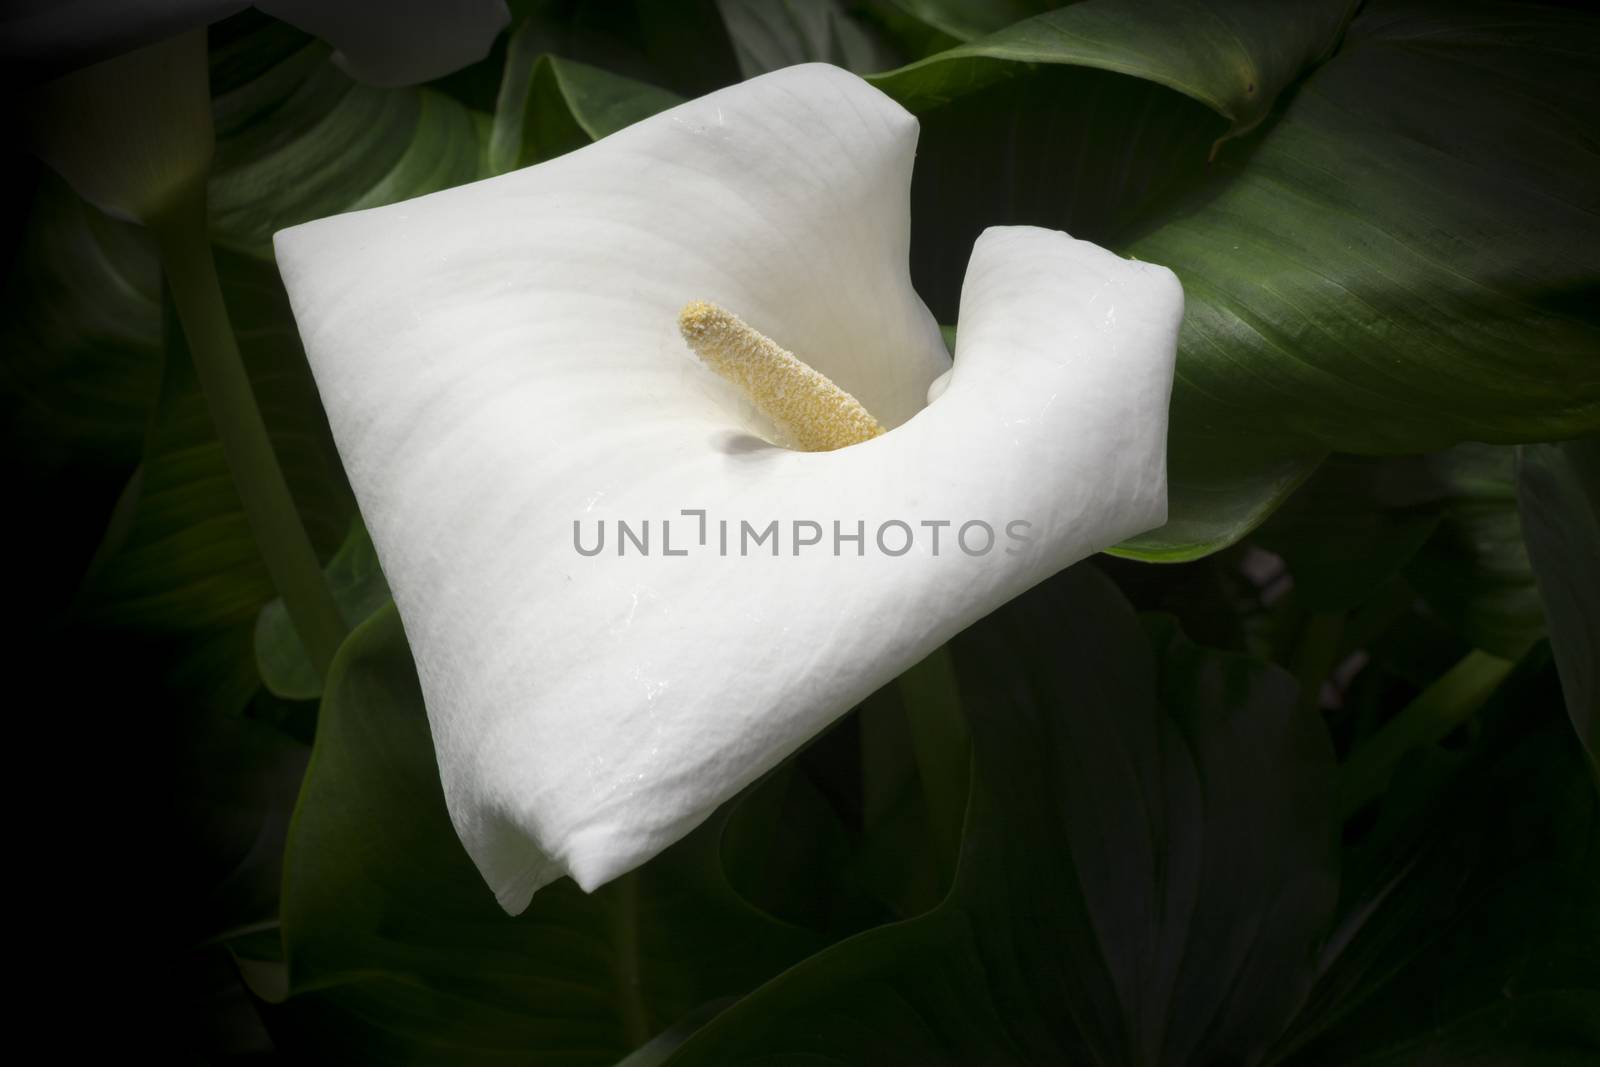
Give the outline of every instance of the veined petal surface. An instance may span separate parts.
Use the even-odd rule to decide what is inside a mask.
[[[589,890],[644,862],[858,701],[977,618],[1075,560],[1165,520],[1165,425],[1182,292],[1172,274],[1047,230],[991,229],[976,243],[963,294],[956,366],[932,404],[928,387],[950,367],[938,330],[908,281],[909,191],[917,122],[889,99],[844,70],[811,64],[785,69],[682,105],[555,161],[417,200],[298,226],[277,235],[277,254],[325,406],[417,660],[447,801],[458,833],[503,907],[520,912],[538,886],[567,873]],[[770,446],[759,414],[690,353],[675,328],[679,309],[697,299],[728,308],[854,395],[890,432],[839,452],[801,453]],[[959,530],[983,522],[994,534],[987,551],[964,551]],[[650,531],[649,553],[616,538],[618,520]],[[610,535],[598,556],[577,551],[575,528],[589,549],[601,522]],[[742,524],[761,534],[776,521],[776,539],[750,544]],[[966,547],[984,547],[982,527],[971,527]]]

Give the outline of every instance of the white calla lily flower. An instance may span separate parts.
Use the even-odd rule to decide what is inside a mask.
[[[1173,274],[1048,230],[993,228],[977,241],[963,288],[955,369],[908,276],[909,196],[917,121],[855,75],[821,64],[788,68],[690,102],[546,164],[396,205],[321,220],[278,233],[277,256],[332,427],[406,628],[421,680],[450,814],[465,846],[506,911],[520,912],[538,887],[565,874],[589,891],[648,860],[855,704],[979,617],[1082,557],[1165,521],[1165,428],[1183,294]],[[838,440],[812,431],[839,418],[865,429]],[[780,448],[808,433],[832,452]]]

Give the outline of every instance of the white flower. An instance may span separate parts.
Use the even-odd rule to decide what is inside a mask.
[[[917,121],[855,76],[825,65],[785,69],[693,101],[547,164],[400,204],[313,222],[277,234],[277,255],[338,444],[394,593],[420,674],[450,813],[464,844],[505,909],[520,912],[538,886],[567,873],[589,891],[649,859],[842,713],[980,616],[1082,557],[1165,521],[1165,428],[1182,294],[1174,275],[1050,230],[993,228],[977,241],[964,285],[955,369],[908,276],[909,196]],[[714,372],[683,341],[696,335],[710,362],[767,347],[718,315],[729,335],[706,340],[700,300],[728,310],[855,398],[888,432],[834,451],[802,452],[769,445],[787,432]],[[794,378],[752,387],[773,412]],[[621,519],[636,537],[649,522],[649,554],[618,534]],[[778,541],[748,545],[773,519]],[[721,554],[719,521],[730,523],[729,551]]]

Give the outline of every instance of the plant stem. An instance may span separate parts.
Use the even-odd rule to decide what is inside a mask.
[[[1353,751],[1340,770],[1338,786],[1341,817],[1348,818],[1385,790],[1398,762],[1414,748],[1441,740],[1485,703],[1515,665],[1510,661],[1475,649],[1427,688],[1359,748]]]
[[[638,871],[631,871],[618,878],[606,888],[610,895],[609,904],[611,922],[612,972],[617,1007],[630,1048],[637,1048],[651,1037],[651,1029],[643,998],[639,951],[639,898]]]
[[[942,879],[946,887],[952,885],[958,863],[968,798],[970,770],[970,741],[960,701],[954,667],[948,646],[942,646],[901,676],[899,683]]]
[[[206,231],[204,188],[200,185],[171,211],[149,222],[157,240],[163,268],[225,458],[256,544],[318,676],[324,677],[348,629],[329,588],[270,441],[229,320]]]

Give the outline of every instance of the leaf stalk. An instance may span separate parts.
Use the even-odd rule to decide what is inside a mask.
[[[330,590],[270,440],[231,325],[207,234],[205,191],[198,183],[170,209],[149,221],[199,381],[254,540],[319,678],[325,676],[348,629]]]
[[[1438,742],[1483,706],[1514,666],[1512,661],[1475,649],[1421,693],[1367,741],[1352,752],[1341,769],[1338,782],[1340,816],[1346,820],[1385,790],[1398,763],[1414,748]]]

